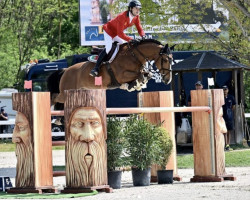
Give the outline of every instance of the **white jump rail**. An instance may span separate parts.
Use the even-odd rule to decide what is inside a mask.
[[[0,133],[0,139],[3,138],[12,138],[13,133]],[[52,132],[52,137],[61,137],[65,136],[65,132]]]
[[[13,118],[6,120],[0,120],[0,126],[5,125],[15,125],[15,119],[11,119]],[[11,138],[12,137],[12,133],[0,133],[0,139],[5,138]]]
[[[151,113],[170,112],[198,112],[202,111],[211,112],[211,108],[207,106],[195,106],[191,107],[138,107],[118,108],[106,108],[106,114],[110,115],[115,114],[128,114],[145,113]],[[64,115],[64,111],[51,111],[51,115],[54,116],[62,116]]]
[[[9,119],[7,120],[0,120],[0,125],[15,125],[15,119]]]
[[[207,106],[194,106],[192,107],[148,107],[130,108],[108,108],[106,109],[106,113],[110,115],[113,114],[128,114],[145,113],[152,113],[169,112],[198,112],[202,111],[211,112],[211,108]]]
[[[15,125],[15,119],[11,119],[7,120],[0,120],[0,126],[3,125]],[[0,139],[3,138],[12,138],[12,134],[14,133],[0,133]],[[52,137],[58,137],[65,136],[65,132],[52,132]]]
[[[169,112],[199,112],[203,111],[207,112],[211,112],[211,108],[207,106],[194,106],[192,107],[148,107],[122,108],[106,108],[106,112],[108,115],[117,114],[127,114],[146,113],[150,113]],[[51,111],[51,115],[54,116],[62,116],[64,115],[64,111]],[[15,124],[15,120],[12,120],[11,122],[7,120],[8,121],[0,121],[0,125],[8,125]],[[52,132],[52,136],[56,137],[61,136],[65,136],[65,132]],[[11,138],[12,136],[12,134],[0,134],[0,138]]]

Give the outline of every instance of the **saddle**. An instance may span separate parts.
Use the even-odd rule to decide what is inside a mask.
[[[115,77],[115,76],[111,67],[110,64],[114,59],[119,51],[119,47],[118,42],[114,42],[112,45],[111,49],[107,56],[104,59],[102,63],[103,64],[105,65],[109,74],[111,78],[111,84],[107,87],[111,89],[115,88],[120,87],[121,84],[119,83]],[[93,63],[96,63],[98,59],[98,55],[92,55],[88,57],[88,60]],[[92,49],[91,53],[93,53],[94,52],[99,54],[105,48],[101,48],[95,47],[97,48]]]
[[[114,59],[119,51],[119,47],[118,42],[115,41],[112,45],[111,49],[107,56],[104,58],[103,63],[104,64],[111,63]],[[94,55],[92,55],[88,57],[88,60],[93,63],[96,63],[98,58],[98,56],[103,49],[104,51],[104,48],[93,47],[91,51],[92,54],[96,54]]]

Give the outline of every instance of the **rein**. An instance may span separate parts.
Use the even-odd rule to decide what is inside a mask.
[[[172,69],[165,68],[163,67],[164,61],[167,62],[167,60],[170,64],[171,66],[172,58],[168,55],[170,54],[164,53],[163,52],[164,47],[162,47],[160,51],[159,55],[157,59],[155,59],[155,64],[161,57],[161,68],[158,70],[161,71],[161,69],[164,73],[164,69],[165,70],[169,72],[173,71],[172,70]],[[135,46],[135,48],[139,54],[143,57],[146,62],[148,62],[148,64],[150,67],[149,71],[152,70],[153,70],[153,66],[148,58],[146,58],[144,54],[136,47],[138,46]],[[128,46],[131,51],[130,51],[132,55],[141,65],[141,67],[145,66],[143,64],[138,58],[133,51],[131,47],[128,42]],[[167,55],[168,59],[169,60],[164,59],[163,56],[163,55]]]
[[[172,62],[172,58],[168,55],[170,54],[165,54],[166,55],[167,55],[168,60],[166,60],[163,58],[164,53],[161,51],[163,51],[163,47],[162,47],[158,57],[155,61],[155,64],[159,59],[161,56],[161,67],[160,72],[161,70],[164,71],[165,70],[169,72],[172,72],[172,69],[165,68],[163,67],[164,59],[165,61],[166,63],[168,61],[170,64],[170,66]]]

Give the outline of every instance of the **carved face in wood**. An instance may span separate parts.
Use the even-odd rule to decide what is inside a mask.
[[[12,139],[13,143],[16,143],[16,152],[17,160],[16,173],[16,177],[15,181],[16,183],[16,187],[34,187],[35,183],[34,175],[33,146],[31,140],[31,132],[30,125],[28,120],[23,113],[17,112],[15,126]]]
[[[220,133],[227,133],[227,130],[225,122],[223,116],[223,111],[222,106],[219,110],[217,120],[216,119],[217,123],[217,124],[216,128],[217,126],[219,130],[217,131]]]
[[[12,142],[15,143],[21,143],[21,142],[25,144],[25,145],[29,145],[31,142],[31,131],[28,119],[26,117],[23,113],[19,112],[17,112],[15,124],[15,127],[13,133]]]
[[[78,109],[75,111],[71,120],[70,127],[70,132],[72,136],[75,140],[78,140],[84,142],[91,142],[94,140],[99,140],[100,137],[103,136],[103,124],[102,119],[98,111],[95,109],[81,108],[83,109]]]
[[[68,141],[66,145],[67,149],[66,160],[66,178],[67,186],[74,187],[93,186],[102,185],[106,184],[107,177],[106,166],[106,144],[104,136],[103,121],[102,117],[100,113],[96,108],[92,108],[80,107],[75,110],[71,116],[68,127],[69,133],[69,137]]]

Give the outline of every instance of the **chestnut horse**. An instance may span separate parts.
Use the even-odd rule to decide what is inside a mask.
[[[95,78],[88,74],[95,65],[95,63],[87,61],[88,62],[78,63],[70,67],[65,69],[61,72],[56,72],[51,75],[48,79],[48,86],[50,93],[51,91],[52,102],[57,102],[64,103],[64,90],[75,89],[101,89],[110,89],[119,88],[123,84],[132,82],[140,78],[142,74],[142,70],[144,66],[147,61],[154,61],[162,76],[162,81],[166,84],[170,83],[172,74],[171,68],[172,56],[171,51],[167,44],[163,46],[160,42],[151,39],[143,40],[137,43],[126,43],[120,46],[119,52],[117,54],[114,60],[109,64],[103,63],[101,67],[99,75],[102,77],[102,86],[95,85]],[[109,66],[113,72],[113,79],[108,70],[106,64]],[[55,96],[52,94],[60,92],[59,95]],[[115,81],[116,85],[112,84],[114,79],[117,79]],[[59,82],[59,90],[53,88],[57,87]]]

